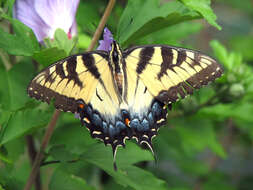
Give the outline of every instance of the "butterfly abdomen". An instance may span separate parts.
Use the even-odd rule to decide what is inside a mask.
[[[118,89],[120,93],[121,94],[122,94],[123,82],[123,74],[121,73],[115,73],[114,76],[114,78],[116,82]]]

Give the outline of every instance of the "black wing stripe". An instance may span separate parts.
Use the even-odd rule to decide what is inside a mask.
[[[50,76],[50,72],[49,69],[45,71],[45,79],[46,77],[45,83],[48,82],[53,83],[54,81],[54,77],[53,79],[51,74]]]
[[[165,73],[166,75],[167,69],[171,69],[173,72],[172,64],[173,58],[173,54],[172,49],[167,48],[163,47],[162,46],[161,51],[163,61],[161,65],[161,70],[158,74],[157,76],[159,80]]]
[[[77,61],[76,56],[71,57],[67,62],[67,65],[66,66],[68,74],[68,78],[71,80],[74,80],[75,84],[79,85],[78,86],[82,88],[83,87],[82,83],[79,78],[78,75],[78,73],[76,71]]]
[[[143,48],[140,53],[139,57],[139,61],[137,65],[136,72],[139,74],[141,74],[144,69],[146,68],[147,64],[149,64],[149,62],[152,58],[152,56],[154,53],[154,47],[145,47],[147,48]]]
[[[187,54],[186,56],[186,51],[185,50],[181,50],[176,52],[178,52],[178,54],[176,64],[178,66],[179,66],[186,60]]]
[[[100,77],[100,74],[97,67],[96,67],[95,63],[94,58],[93,56],[89,54],[86,54],[82,56],[82,59],[84,64],[87,68],[90,73],[97,79],[101,78]]]
[[[63,63],[60,63],[56,64],[56,74],[60,76],[62,79],[66,77],[63,67]]]

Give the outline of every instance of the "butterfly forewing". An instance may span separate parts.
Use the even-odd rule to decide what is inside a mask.
[[[107,61],[107,54],[92,52],[83,54],[71,56],[52,65],[45,69],[36,76],[31,82],[28,87],[28,93],[30,96],[48,103],[54,98],[55,103],[55,107],[64,111],[76,112],[77,106],[77,100],[81,99],[85,102],[89,102],[94,94],[96,87],[100,80],[101,76],[101,72],[108,66]]]
[[[221,66],[213,59],[196,51],[188,50],[187,49],[161,45],[155,45],[153,46],[147,46],[137,47],[126,50],[124,54],[126,66],[126,70],[130,73],[135,73],[143,82],[152,95],[159,100],[167,104],[177,101],[180,97],[183,98],[188,94],[192,94],[193,89],[197,89],[204,85],[206,85],[210,82],[221,76],[223,70]]]

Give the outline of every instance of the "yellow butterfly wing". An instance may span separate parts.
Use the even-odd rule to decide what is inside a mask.
[[[204,85],[206,85],[210,82],[221,76],[223,72],[223,68],[214,59],[199,52],[186,49],[162,45],[149,45],[145,46],[132,48],[125,51],[124,54],[127,72],[134,78],[140,78],[141,80],[153,97],[166,104],[170,104],[176,101],[180,98],[184,98],[188,94],[192,94],[194,89],[198,89]],[[135,88],[134,84],[132,88]]]
[[[91,104],[94,110],[98,110],[102,114],[112,116],[118,112],[118,107],[120,99],[114,87],[114,82],[111,74],[111,70],[108,64],[108,56],[106,52],[100,51],[102,52],[96,51],[72,56],[57,62],[40,72],[30,83],[27,90],[30,96],[48,103],[54,98],[54,104],[56,108],[64,111],[77,112],[79,99],[85,104]],[[112,109],[105,109],[109,107]]]

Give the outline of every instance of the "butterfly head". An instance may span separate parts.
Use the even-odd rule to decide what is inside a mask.
[[[122,59],[122,52],[120,47],[118,43],[114,40],[112,44],[111,50],[109,54],[110,62],[112,66],[114,71],[117,73],[121,73]]]

